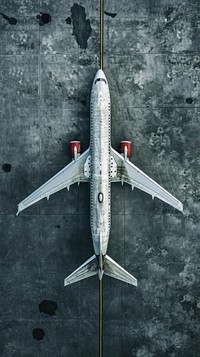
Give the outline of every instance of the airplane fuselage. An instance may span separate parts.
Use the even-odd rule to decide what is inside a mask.
[[[108,83],[103,70],[98,70],[94,79],[91,93],[90,110],[90,146],[85,152],[80,155],[80,143],[75,141],[71,142],[72,154],[73,161],[62,169],[55,175],[21,202],[19,203],[17,215],[23,210],[45,197],[48,199],[49,196],[65,188],[69,188],[73,183],[90,182],[90,221],[93,244],[95,254],[87,260],[77,269],[68,276],[64,281],[65,286],[75,282],[97,274],[101,280],[104,274],[133,285],[137,287],[137,279],[134,277],[107,255],[107,250],[108,246],[111,222],[111,182],[125,182],[149,194],[153,197],[157,197],[179,210],[183,211],[183,204],[149,177],[132,163],[129,160],[130,152],[129,147],[130,141],[122,141],[121,155],[111,147],[111,121],[110,98]]]
[[[110,174],[110,159],[111,137],[111,123],[110,100],[110,94],[107,80],[102,70],[99,70],[95,76],[91,92],[90,109],[90,131],[91,167],[90,196],[90,221],[93,244],[95,253],[98,257],[101,252],[103,256],[106,254],[108,245],[111,221],[111,197],[110,193],[111,189]]]

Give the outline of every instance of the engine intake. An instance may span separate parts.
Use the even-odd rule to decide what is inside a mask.
[[[76,160],[80,155],[81,151],[81,142],[79,141],[70,141],[70,149],[72,160]]]
[[[131,157],[132,151],[132,142],[130,141],[121,141],[120,144],[120,152],[124,157],[125,159],[129,159]]]

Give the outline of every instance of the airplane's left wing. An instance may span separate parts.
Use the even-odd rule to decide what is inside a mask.
[[[113,178],[112,181],[116,181],[125,182],[129,184],[134,188],[135,187],[143,191],[144,191],[152,196],[152,198],[156,197],[167,203],[180,211],[183,211],[183,204],[167,191],[148,176],[128,160],[125,160],[124,157],[112,148],[111,149],[111,156],[115,160],[115,164],[117,165],[116,173],[116,177]]]
[[[86,162],[90,155],[90,149],[88,149],[80,156],[75,160],[74,160],[65,167],[54,176],[45,183],[21,202],[19,202],[17,215],[23,210],[42,199],[45,198],[49,199],[50,195],[55,193],[62,189],[67,188],[71,185],[78,182],[85,181],[89,181],[89,176],[85,174],[85,170],[84,166]]]

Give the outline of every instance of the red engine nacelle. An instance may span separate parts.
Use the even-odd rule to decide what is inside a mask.
[[[79,155],[80,157],[81,149],[81,142],[79,141],[70,141],[70,149],[72,160],[76,159],[74,160],[76,160]]]
[[[120,152],[124,157],[129,159],[132,153],[132,145],[131,141],[121,141],[120,144]]]

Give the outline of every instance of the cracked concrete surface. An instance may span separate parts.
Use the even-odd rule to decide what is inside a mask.
[[[91,85],[99,63],[99,1],[89,0],[79,2],[51,0],[2,0],[0,7],[0,88],[0,155],[1,159],[0,182],[0,279],[1,293],[0,316],[0,357],[52,356],[57,357],[98,356],[98,281],[95,277],[68,287],[63,288],[63,279],[93,254],[89,223],[89,186],[83,184],[53,195],[48,202],[44,200],[16,216],[17,204],[30,193],[70,161],[69,140],[81,140],[83,151],[89,146],[89,104]],[[176,211],[167,205],[135,189],[132,193],[131,187],[112,184],[112,226],[108,254],[138,279],[137,289],[107,277],[104,280],[104,356],[127,357],[198,357],[200,353],[200,290],[199,239],[200,161],[199,90],[200,68],[200,3],[196,0],[163,0],[159,1],[143,0],[123,0],[119,1],[105,1],[104,68],[110,87],[112,107],[112,145],[117,150],[120,140],[131,140],[133,144],[133,162],[183,202],[184,214]],[[40,13],[51,15],[42,27],[36,17]],[[53,313],[41,313],[41,305],[43,310]]]

